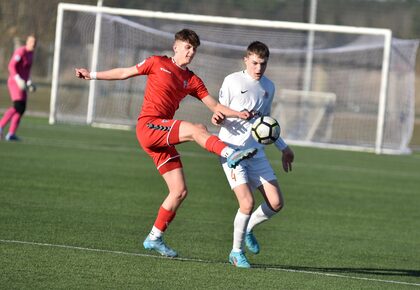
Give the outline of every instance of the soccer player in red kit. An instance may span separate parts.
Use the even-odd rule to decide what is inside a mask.
[[[173,119],[175,113],[182,99],[190,95],[200,100],[213,112],[220,112],[224,115],[244,119],[250,118],[251,114],[246,110],[238,112],[220,104],[209,94],[202,80],[186,67],[193,59],[200,42],[198,35],[194,31],[187,29],[183,29],[175,34],[175,40],[173,45],[174,57],[160,56],[152,56],[134,66],[125,68],[119,68],[98,72],[90,72],[86,69],[76,69],[76,76],[86,80],[121,80],[140,75],[148,75],[143,104],[138,120],[136,130],[138,140],[142,148],[150,155],[168,187],[169,193],[161,205],[156,219],[151,231],[143,243],[144,249],[153,250],[165,256],[176,257],[178,253],[165,244],[162,237],[164,232],[175,216],[177,210],[187,195],[187,190],[180,156],[176,149],[175,145],[185,142],[194,141],[210,152],[227,158],[230,167],[234,168],[244,159],[250,158],[255,155],[257,149],[237,150],[226,145],[216,136],[209,133],[204,125],[191,123],[186,121]]]
[[[32,64],[33,55],[36,45],[36,39],[34,35],[31,35],[27,37],[25,46],[20,47],[14,51],[13,55],[8,64],[9,75],[8,82],[8,87],[13,106],[9,108],[6,111],[0,121],[0,139],[2,139],[3,133],[3,129],[10,121],[10,125],[6,139],[8,141],[18,141],[19,139],[15,134],[18,128],[21,118],[25,112],[27,99],[27,90],[31,88],[32,84],[30,77],[30,72]]]

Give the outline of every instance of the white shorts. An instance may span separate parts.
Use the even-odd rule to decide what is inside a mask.
[[[227,164],[226,159],[222,158],[221,160],[223,168],[231,188],[232,189],[239,185],[243,184],[248,183],[252,191],[254,191],[261,185],[270,181],[277,180],[277,178],[269,162],[265,156],[259,158],[257,157],[241,161],[241,162],[235,169],[229,168]]]

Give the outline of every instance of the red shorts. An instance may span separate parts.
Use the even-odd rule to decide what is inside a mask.
[[[180,155],[177,151],[174,145],[179,144],[179,128],[182,121],[171,119],[164,119],[152,117],[144,117],[139,119],[136,128],[136,132],[137,138],[141,146],[147,154],[151,156],[158,170],[161,175],[171,170],[178,168],[182,168],[182,164],[180,159]]]

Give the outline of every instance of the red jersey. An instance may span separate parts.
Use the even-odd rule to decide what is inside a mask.
[[[25,47],[26,46],[23,46],[15,50],[12,57],[11,58],[8,65],[9,75],[10,78],[14,78],[15,74],[19,74],[22,79],[26,81],[30,78],[30,70],[32,65],[33,55],[33,51],[27,51]]]
[[[171,58],[164,56],[151,56],[142,62],[136,65],[139,75],[148,75],[142,109],[139,118],[144,117],[156,117],[166,119],[172,119],[176,111],[179,107],[180,102],[188,95],[195,97],[200,100],[209,95],[208,91],[202,80],[187,68],[183,69],[176,65]]]

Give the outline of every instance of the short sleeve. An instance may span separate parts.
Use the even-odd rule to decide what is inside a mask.
[[[264,103],[264,107],[260,110],[263,115],[271,115],[271,113],[272,103],[274,98],[275,92],[275,88],[274,84],[270,81],[269,81],[267,86],[268,92],[267,90],[268,97],[266,102]]]
[[[8,66],[9,73],[13,76],[17,74],[18,74],[17,69],[18,64],[21,60],[23,58],[24,52],[24,48],[20,48],[15,51],[10,60]]]
[[[229,81],[225,78],[221,87],[219,91],[219,103],[225,106],[228,106],[229,108],[231,101],[231,96],[229,88]]]
[[[149,57],[144,60],[136,65],[137,70],[140,75],[146,75],[150,73],[152,69],[156,57],[154,56],[150,56],[152,57]]]
[[[202,99],[209,95],[209,93],[204,83],[198,76],[194,74],[191,79],[192,91],[190,94],[195,97],[201,100]]]

